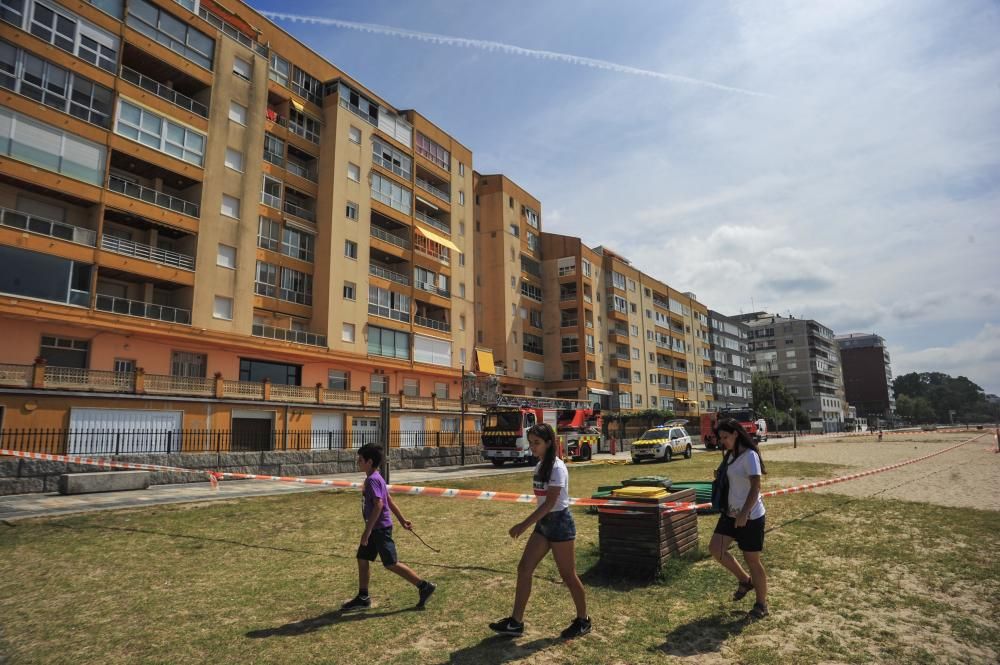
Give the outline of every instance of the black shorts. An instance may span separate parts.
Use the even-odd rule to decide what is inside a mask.
[[[734,539],[742,552],[762,552],[763,548],[765,528],[765,521],[766,515],[756,519],[748,520],[744,527],[736,528],[735,518],[722,514],[719,519],[714,532]]]
[[[398,562],[398,558],[395,545],[392,536],[392,527],[387,527],[383,528],[374,528],[368,540],[368,544],[360,546],[357,551],[356,558],[373,562],[377,555],[381,560],[382,564],[387,567],[394,565]]]

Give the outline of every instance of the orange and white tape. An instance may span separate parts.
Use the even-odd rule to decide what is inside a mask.
[[[20,458],[62,462],[78,464],[108,469],[124,469],[169,472],[181,472],[207,475],[213,490],[217,489],[219,476],[216,472],[209,470],[191,469],[169,466],[138,463],[122,462],[101,458],[85,457],[21,451],[6,449],[0,449],[0,456],[8,456]]]

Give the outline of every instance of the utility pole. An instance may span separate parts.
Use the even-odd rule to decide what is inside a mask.
[[[460,417],[459,434],[460,456],[460,462],[461,466],[465,466],[465,444],[464,429],[465,409],[466,405],[465,398],[465,385],[466,379],[464,362],[461,366],[461,381],[460,388],[461,392],[460,399]]]
[[[789,413],[792,419],[793,429],[793,449],[797,447],[797,419],[794,413],[795,406],[789,409]]]

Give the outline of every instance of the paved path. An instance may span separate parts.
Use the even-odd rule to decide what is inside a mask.
[[[73,513],[141,507],[175,503],[212,501],[313,491],[330,490],[330,487],[273,481],[238,480],[220,482],[218,491],[212,491],[208,482],[152,486],[145,490],[66,496],[55,493],[36,493],[0,497],[0,520],[12,520],[63,515]],[[526,473],[532,470],[531,466],[505,466],[498,468],[488,464],[440,467],[391,471],[390,478],[394,484],[426,483],[436,486],[446,486],[450,480],[473,478],[513,473]],[[318,476],[314,478],[360,481],[365,477],[362,472]],[[594,454],[595,461],[613,459],[610,454]],[[627,455],[620,453],[615,457],[623,461],[629,459]]]

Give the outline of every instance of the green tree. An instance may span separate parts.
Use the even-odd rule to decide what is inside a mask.
[[[957,421],[982,421],[989,412],[984,390],[966,377],[962,376],[955,378],[940,372],[930,372],[918,373],[914,372],[896,377],[892,384],[897,402],[897,413],[918,423],[929,422],[949,422],[953,410]]]
[[[751,407],[759,414],[774,424],[779,429],[791,428],[792,418],[788,415],[789,409],[797,408],[797,400],[779,380],[758,372],[752,375],[752,396]],[[805,421],[805,428],[809,426],[807,415]]]

